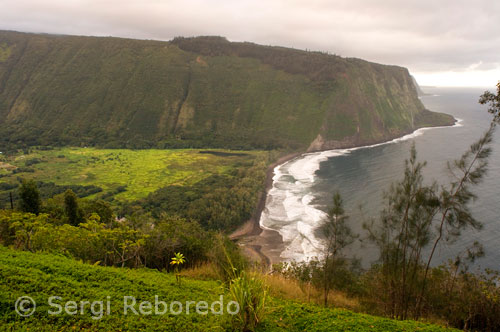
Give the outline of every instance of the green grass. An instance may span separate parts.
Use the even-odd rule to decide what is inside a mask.
[[[126,191],[116,194],[115,198],[119,200],[133,200],[145,197],[158,189],[171,185],[191,185],[215,174],[223,174],[231,171],[240,165],[251,162],[256,156],[266,153],[261,151],[241,152],[232,152],[226,155],[216,155],[209,153],[200,153],[200,151],[225,152],[222,150],[198,150],[194,149],[172,150],[160,150],[156,149],[142,150],[112,149],[80,148],[61,148],[47,151],[41,150],[36,150],[27,155],[19,155],[5,160],[3,165],[8,164],[21,168],[25,166],[28,161],[37,159],[41,162],[28,166],[35,172],[14,173],[5,167],[0,167],[0,173],[5,175],[0,182],[15,183],[18,176],[24,178],[47,182],[53,182],[58,185],[95,185],[102,188],[104,192],[110,192],[121,186],[126,186]]]
[[[89,265],[56,255],[16,251],[0,246],[0,331],[72,331],[76,330],[95,331],[218,331],[231,330],[231,317],[227,313],[223,315],[173,314],[143,316],[123,315],[123,296],[133,296],[139,301],[154,301],[154,296],[168,303],[175,301],[206,301],[210,303],[223,295],[225,304],[230,301],[229,296],[219,282],[184,279],[178,286],[174,275],[146,269],[133,269],[101,267]],[[330,309],[271,298],[269,311],[257,331],[442,331],[449,330],[438,326],[408,321],[398,321],[337,309]],[[71,300],[78,301],[106,301],[109,295],[111,312],[98,320],[94,319],[88,307],[84,314],[56,316],[47,313],[51,308],[48,303],[49,296],[59,296],[63,299],[59,303]],[[31,296],[37,303],[37,310],[32,316],[25,318],[19,317],[14,310],[14,303],[19,296]]]
[[[343,309],[326,309],[317,305],[303,304],[293,302],[274,299],[273,304],[273,308],[259,330],[266,331],[359,331],[372,331],[376,332],[399,331],[459,331],[454,329],[450,329],[437,325],[412,321],[401,321],[358,313]]]
[[[223,331],[225,316],[211,315],[204,316],[196,314],[136,316],[132,314],[123,316],[123,296],[134,296],[138,302],[147,301],[154,302],[155,296],[168,303],[175,301],[185,302],[189,300],[198,301],[204,300],[210,303],[218,299],[224,292],[220,284],[216,282],[191,280],[178,286],[174,275],[143,269],[138,270],[100,267],[88,265],[59,256],[12,251],[0,246],[0,331],[21,331],[25,330],[40,331],[82,330],[101,331],[202,331],[210,329],[214,331]],[[96,301],[106,301],[109,295],[111,306],[110,315],[105,315],[99,320],[92,319],[93,315],[88,309],[83,315],[48,315],[50,308],[48,301],[50,296],[59,296],[63,299],[60,303],[71,300],[79,302],[83,300]],[[33,316],[26,318],[19,317],[14,310],[14,304],[17,298],[25,295],[33,298],[37,304],[37,311]]]

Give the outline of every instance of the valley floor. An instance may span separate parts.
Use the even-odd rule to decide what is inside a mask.
[[[11,157],[3,157],[5,161],[0,161],[0,174],[4,183],[15,184],[18,177],[46,182],[52,182],[58,185],[77,185],[84,186],[93,185],[102,189],[102,193],[114,193],[114,197],[118,200],[133,200],[143,198],[156,190],[169,185],[190,185],[215,174],[223,174],[228,172],[243,163],[247,163],[257,156],[267,153],[262,151],[247,151],[229,152],[225,150],[175,149],[166,150],[156,149],[137,150],[123,149],[70,148],[58,148],[50,150],[38,150],[34,149],[27,154],[23,154]],[[100,198],[98,194],[88,198]]]

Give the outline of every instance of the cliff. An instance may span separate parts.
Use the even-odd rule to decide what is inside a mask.
[[[61,36],[0,31],[0,149],[25,145],[63,145],[144,148],[194,147],[320,149],[374,143],[402,135],[422,126],[451,124],[455,119],[446,115],[426,111],[418,98],[416,88],[407,69],[321,53],[243,43],[234,43],[220,37],[177,38],[169,42],[96,37]]]

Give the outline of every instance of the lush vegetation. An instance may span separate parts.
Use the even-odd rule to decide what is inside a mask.
[[[118,217],[146,217],[160,218],[165,214],[195,221],[207,229],[230,231],[248,219],[254,211],[259,195],[262,191],[268,165],[278,156],[277,152],[210,150],[141,150],[78,148],[64,148],[48,149],[33,149],[8,156],[0,156],[0,161],[3,167],[0,171],[0,207],[11,208],[11,197],[13,207],[17,208],[22,202],[20,195],[23,180],[35,180],[40,196],[44,201],[39,210],[26,212],[43,212],[59,219],[63,214],[62,208],[63,194],[69,189],[80,199],[82,208],[92,205],[109,205]],[[88,208],[83,213],[88,217],[91,213]],[[19,172],[25,168],[29,168],[31,172]],[[110,219],[101,213],[101,218]]]
[[[88,262],[111,266],[148,267],[160,269],[170,269],[170,258],[179,251],[186,255],[188,262],[187,266],[191,266],[207,259],[211,249],[213,240],[212,235],[201,228],[199,224],[174,217],[166,217],[160,220],[137,220],[117,222],[113,220],[104,222],[96,212],[85,218],[77,225],[72,225],[70,218],[54,219],[46,214],[35,215],[30,213],[21,213],[2,210],[0,214],[0,243],[23,250],[36,251],[44,251],[62,253]]]
[[[9,330],[126,330],[152,330],[361,331],[440,331],[444,328],[416,321],[425,318],[462,328],[495,331],[500,326],[499,273],[470,274],[466,262],[481,254],[480,245],[465,249],[465,254],[446,266],[431,266],[434,250],[440,243],[457,237],[462,229],[480,227],[466,206],[475,196],[472,190],[485,173],[494,123],[488,133],[450,167],[457,180],[442,188],[424,181],[413,149],[403,179],[386,192],[387,205],[377,222],[365,224],[371,239],[380,249],[380,261],[364,272],[356,261],[344,256],[344,249],[358,238],[350,231],[340,195],[336,194],[321,230],[326,243],[324,255],[318,261],[279,266],[271,277],[254,270],[225,234],[250,217],[262,192],[267,166],[277,157],[276,153],[241,149],[282,147],[304,149],[316,138],[314,148],[373,142],[393,137],[423,125],[449,124],[452,118],[424,110],[406,69],[378,65],[355,59],[242,43],[230,43],[221,38],[176,39],[170,43],[103,38],[47,36],[1,32],[0,37],[0,127],[0,191],[0,269],[0,327]],[[240,305],[237,315],[121,315],[119,306],[97,318],[94,313],[57,316],[47,314],[49,295],[57,295],[66,300],[89,301],[109,299],[114,302],[130,294],[140,301],[153,301],[156,294],[164,301],[215,301],[221,294]],[[32,296],[40,306],[33,316],[21,318],[12,308],[19,296]],[[151,147],[233,147],[241,150],[136,150]],[[498,119],[498,95],[486,92],[481,100]],[[388,317],[382,318],[340,309],[330,309],[331,304]],[[81,148],[52,148],[47,145],[74,144]],[[137,149],[100,149],[86,145]],[[423,254],[426,245],[432,248],[428,257]]]
[[[226,174],[211,176],[190,186],[170,186],[160,189],[144,198],[128,204],[123,204],[120,215],[141,215],[148,213],[157,218],[165,214],[175,215],[198,222],[207,229],[220,230],[227,232],[233,230],[243,222],[249,219],[254,212],[259,198],[263,190],[263,186],[266,175],[265,171],[269,162],[266,156],[262,156],[249,163]]]
[[[204,273],[195,272],[190,275],[221,281],[208,284],[209,298],[217,298],[214,288],[240,304],[241,312],[234,316],[216,317],[201,322],[191,317],[179,319],[169,316],[165,323],[179,330],[196,328],[204,329],[205,323],[226,330],[302,330],[306,328],[313,331],[331,330],[331,323],[340,330],[347,328],[367,329],[390,328],[409,331],[415,328],[432,331],[440,331],[440,327],[409,322],[398,322],[340,310],[326,310],[307,304],[300,304],[268,296],[271,290],[266,279],[259,273],[249,271],[247,262],[242,258],[234,244],[223,237],[206,230],[211,224],[205,224],[205,230],[195,219],[186,219],[174,214],[164,214],[154,218],[148,213],[137,213],[120,220],[114,218],[110,205],[100,201],[79,198],[70,190],[49,200],[42,200],[35,181],[24,180],[19,187],[20,200],[19,209],[25,211],[0,210],[0,245],[17,248],[17,252],[0,249],[15,262],[2,266],[4,293],[10,293],[5,298],[0,313],[8,328],[47,330],[54,329],[76,329],[91,330],[114,329],[118,326],[123,330],[145,329],[153,330],[166,320],[158,317],[131,320],[108,316],[97,320],[91,317],[56,317],[41,313],[32,318],[22,319],[12,312],[12,299],[23,292],[33,297],[39,303],[47,302],[50,290],[79,301],[92,300],[89,294],[100,300],[108,296],[122,298],[130,290],[137,291],[143,301],[154,297],[153,293],[163,295],[171,287],[177,287],[170,300],[184,299],[189,295],[194,297],[187,300],[198,301],[199,288],[192,292],[193,283],[181,276],[189,274],[178,273],[181,266],[197,271],[209,264],[211,272]],[[64,260],[64,264],[60,264],[61,256],[31,255],[35,261],[34,266],[30,265],[28,256],[18,251],[47,252],[65,256],[91,264],[86,268],[99,270],[95,273],[84,271],[85,278],[80,276],[82,265],[75,262],[78,271],[74,270],[69,259]],[[144,267],[164,271],[175,271],[175,279],[169,274],[145,270],[143,279],[148,279],[149,283],[143,284],[140,277],[131,280],[127,277],[141,275]],[[103,270],[95,265],[119,267],[123,270],[111,270],[114,275],[107,275],[101,280]],[[214,209],[215,215],[226,215],[237,201],[229,201],[222,210]],[[218,204],[214,196],[207,196],[205,201],[210,204]],[[325,320],[319,323],[312,318],[317,315],[325,315]],[[126,287],[131,282],[144,286],[146,290],[135,287]],[[30,292],[26,289],[29,278],[34,282]],[[73,290],[60,289],[61,280]],[[150,283],[159,283],[161,292]],[[131,272],[125,268],[136,268],[138,272]],[[37,278],[44,279],[45,283],[41,286]],[[47,304],[38,308],[46,312]],[[244,183],[249,174],[238,181]],[[253,165],[247,171],[259,168]],[[300,315],[300,319],[291,319],[296,315]],[[11,290],[7,285],[16,285]]]
[[[205,261],[212,255],[214,239],[213,231],[229,232],[251,217],[263,188],[267,166],[276,154],[271,152],[237,152],[214,150],[102,150],[91,148],[65,148],[61,149],[32,149],[23,153],[3,157],[3,164],[8,165],[3,172],[4,205],[9,210],[0,210],[0,243],[24,250],[58,252],[89,262],[112,266],[147,267],[161,269],[170,269],[170,258],[177,253],[185,255],[189,266]],[[100,188],[104,191],[82,198],[71,189]],[[21,167],[30,167],[33,171],[26,174],[26,179],[14,172]],[[41,180],[55,179],[60,182],[51,186]],[[131,201],[122,196],[131,188]],[[51,192],[47,188],[58,189]]]
[[[306,148],[320,134],[323,139],[346,145],[371,143],[395,137],[423,125],[451,124],[451,117],[424,111],[408,71],[401,67],[379,65],[356,59],[345,59],[338,56],[244,43],[230,43],[221,38],[176,39],[171,42],[144,41],[114,38],[58,36],[4,32],[0,33],[0,151],[4,152],[25,146],[48,145],[93,146],[116,148],[196,148],[217,147],[237,149]]]
[[[54,192],[47,192],[49,198],[70,188],[81,197],[111,197],[120,201],[129,201],[143,198],[161,188],[169,186],[191,186],[213,175],[226,175],[241,167],[252,164],[255,159],[260,157],[265,158],[269,153],[256,151],[244,152],[229,152],[221,150],[159,150],[155,149],[143,150],[111,149],[79,148],[58,148],[49,150],[43,149],[29,149],[28,153],[18,153],[11,156],[0,157],[0,161],[3,166],[0,170],[1,182],[0,193],[17,187],[19,178],[34,179],[45,184],[41,190],[48,188],[48,183],[53,183]],[[55,188],[62,188],[59,192]]]
[[[194,313],[175,315],[171,314],[139,316],[133,314],[123,315],[123,296],[133,296],[139,301],[149,301],[154,303],[155,296],[168,303],[175,301],[205,301],[209,303],[220,300],[220,295],[224,295],[224,305],[233,299],[226,286],[219,282],[210,280],[202,281],[184,277],[179,286],[173,274],[145,269],[112,268],[88,265],[59,255],[37,254],[11,250],[0,246],[0,324],[2,330],[15,331],[100,331],[104,330],[123,331],[215,331],[234,330],[237,323],[230,314],[216,315],[212,314],[200,315]],[[258,327],[256,331],[343,331],[347,330],[366,331],[441,331],[448,330],[435,325],[406,321],[398,321],[356,313],[340,309],[327,309],[312,305],[274,298],[270,298],[269,311]],[[48,298],[55,295],[62,297],[60,304],[70,300],[79,301],[106,301],[109,295],[111,306],[110,315],[104,314],[101,319],[95,319],[87,304],[83,315],[48,315],[48,310],[52,309],[48,303]],[[26,318],[18,317],[13,308],[16,299],[21,296],[30,296],[37,302],[37,310],[33,315]]]

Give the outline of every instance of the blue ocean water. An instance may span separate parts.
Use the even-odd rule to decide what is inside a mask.
[[[261,220],[261,226],[281,232],[285,243],[285,249],[281,257],[286,260],[303,260],[318,256],[322,245],[315,232],[334,193],[337,189],[343,197],[352,228],[363,236],[362,224],[371,218],[375,218],[379,215],[383,202],[383,192],[388,189],[391,183],[402,178],[405,159],[409,157],[410,145],[415,142],[419,160],[428,161],[424,173],[426,179],[433,179],[445,184],[450,178],[445,162],[459,158],[464,151],[487,130],[492,116],[477,102],[484,89],[462,88],[427,88],[429,95],[421,98],[427,109],[450,114],[461,121],[458,126],[420,130],[404,138],[389,143],[366,148],[330,151],[305,155],[276,168],[273,188],[269,194]],[[466,230],[456,242],[441,244],[434,265],[455,257],[476,240],[483,244],[486,255],[475,263],[476,267],[500,269],[500,134],[496,133],[488,176],[475,190],[479,198],[470,205],[474,215],[484,226],[482,230]],[[348,254],[362,258],[364,263],[370,263],[378,257],[378,251],[368,241],[360,241],[351,247]]]

